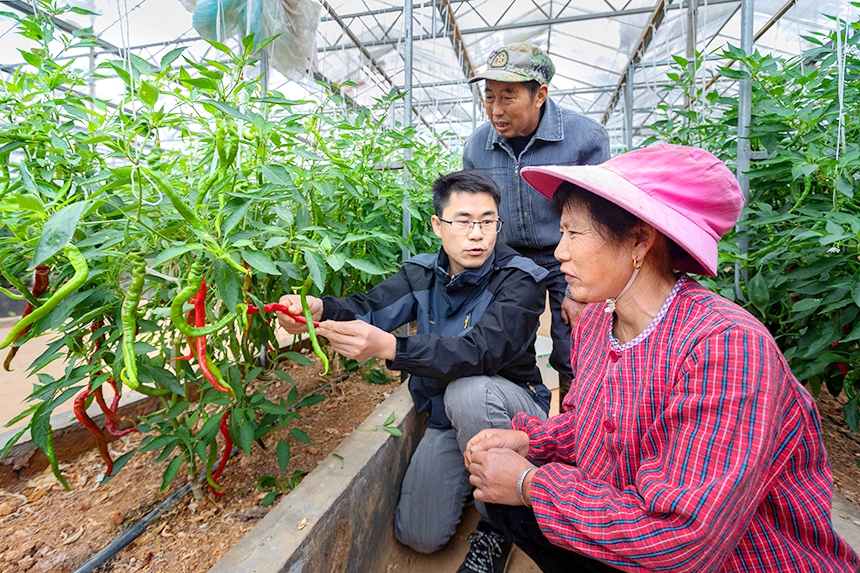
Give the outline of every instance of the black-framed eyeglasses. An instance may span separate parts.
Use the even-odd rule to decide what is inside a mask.
[[[482,233],[488,235],[496,234],[501,230],[503,222],[501,219],[476,221],[460,220],[447,220],[439,218],[440,221],[451,225],[452,231],[457,234],[469,234],[473,230],[475,226],[478,226]]]

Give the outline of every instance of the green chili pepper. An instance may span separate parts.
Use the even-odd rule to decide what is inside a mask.
[[[45,316],[55,308],[66,298],[85,283],[89,274],[89,268],[85,259],[79,250],[73,244],[68,244],[63,249],[64,253],[68,258],[75,271],[73,277],[53,294],[46,302],[21,319],[10,331],[7,337],[0,345],[0,349],[7,347],[17,338],[18,333]]]
[[[220,165],[226,165],[227,155],[227,141],[226,143],[227,132],[224,119],[220,114],[215,115],[216,127],[216,134],[215,143]]]
[[[53,439],[53,434],[52,429],[48,426],[45,438],[46,440],[46,457],[48,458],[53,473],[65,490],[69,491],[72,490],[60,471],[54,448]]]
[[[134,252],[130,255],[132,266],[132,278],[128,288],[121,308],[122,352],[125,365],[120,373],[120,377],[123,383],[132,390],[138,389],[139,385],[138,374],[134,344],[137,329],[136,320],[137,309],[144,284],[146,264],[145,260],[141,253]]]
[[[205,232],[205,227],[202,221],[194,211],[187,205],[177,189],[160,173],[141,167],[142,171],[153,180],[161,192],[167,195],[177,212],[194,228]]]
[[[181,333],[193,337],[206,336],[221,330],[237,318],[236,312],[232,311],[223,316],[218,322],[209,326],[200,328],[193,327],[187,323],[183,310],[184,304],[200,290],[204,265],[201,261],[195,261],[191,266],[188,278],[188,284],[178,292],[171,305],[170,317],[173,323]]]
[[[328,373],[329,367],[329,361],[327,356],[321,349],[315,330],[313,317],[307,302],[307,293],[312,283],[312,279],[308,278],[305,282],[300,292],[300,298],[303,311],[310,340],[314,351],[321,360],[324,366],[324,370],[321,375],[324,376]]]
[[[233,164],[237,156],[239,143],[239,136],[235,121],[230,117],[225,118],[226,128],[226,133],[225,152],[226,156],[224,164],[224,171]]]

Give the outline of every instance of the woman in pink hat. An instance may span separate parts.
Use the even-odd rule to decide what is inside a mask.
[[[744,202],[736,179],[721,161],[702,149],[660,144],[621,155],[598,166],[524,167],[522,177],[550,200],[561,215],[562,236],[555,252],[574,299],[587,304],[574,328],[572,356],[575,384],[563,403],[563,413],[544,422],[523,413],[514,418],[511,430],[483,430],[468,443],[465,456],[477,500],[488,502],[489,516],[545,571],[791,571],[856,572],[859,556],[834,532],[830,517],[833,481],[814,400],[794,376],[768,330],[750,314],[683,274],[717,275],[717,242],[736,222]]]

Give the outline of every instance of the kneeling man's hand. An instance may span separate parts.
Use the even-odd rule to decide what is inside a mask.
[[[388,360],[394,360],[396,351],[396,339],[393,335],[370,324],[360,320],[346,321],[334,321],[328,320],[321,323],[316,329],[317,334],[326,338],[334,350],[345,357],[360,361],[373,357],[377,357]]]

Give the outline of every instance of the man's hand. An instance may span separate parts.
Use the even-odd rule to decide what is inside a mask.
[[[470,468],[470,482],[475,488],[474,495],[475,499],[480,501],[514,506],[522,505],[516,488],[518,479],[523,470],[534,465],[511,449],[499,448],[492,448],[488,450],[473,452]],[[524,484],[523,489],[527,495],[530,491],[529,484]]]
[[[525,457],[529,449],[529,438],[527,433],[520,431],[490,428],[479,432],[469,440],[464,452],[464,458],[466,469],[471,471],[471,460],[473,455],[478,452],[483,452],[493,449],[507,449],[513,451],[522,457]]]
[[[325,337],[329,341],[331,348],[340,354],[348,358],[360,361],[373,357],[377,357],[388,360],[394,360],[396,351],[396,338],[392,334],[360,320],[348,321],[332,321],[328,320],[321,323],[316,329],[317,335]]]
[[[280,326],[290,334],[298,334],[308,331],[306,325],[294,320],[289,314],[277,312],[278,321]],[[299,295],[285,295],[281,297],[279,302],[289,308],[290,313],[297,316],[303,316],[303,311],[301,305],[301,300]],[[308,306],[311,312],[313,318],[316,322],[321,318],[323,310],[323,303],[321,299],[314,297],[308,296],[307,299]]]
[[[575,323],[579,315],[585,307],[587,303],[582,303],[574,300],[564,295],[561,305],[561,317],[564,323],[571,326]]]

